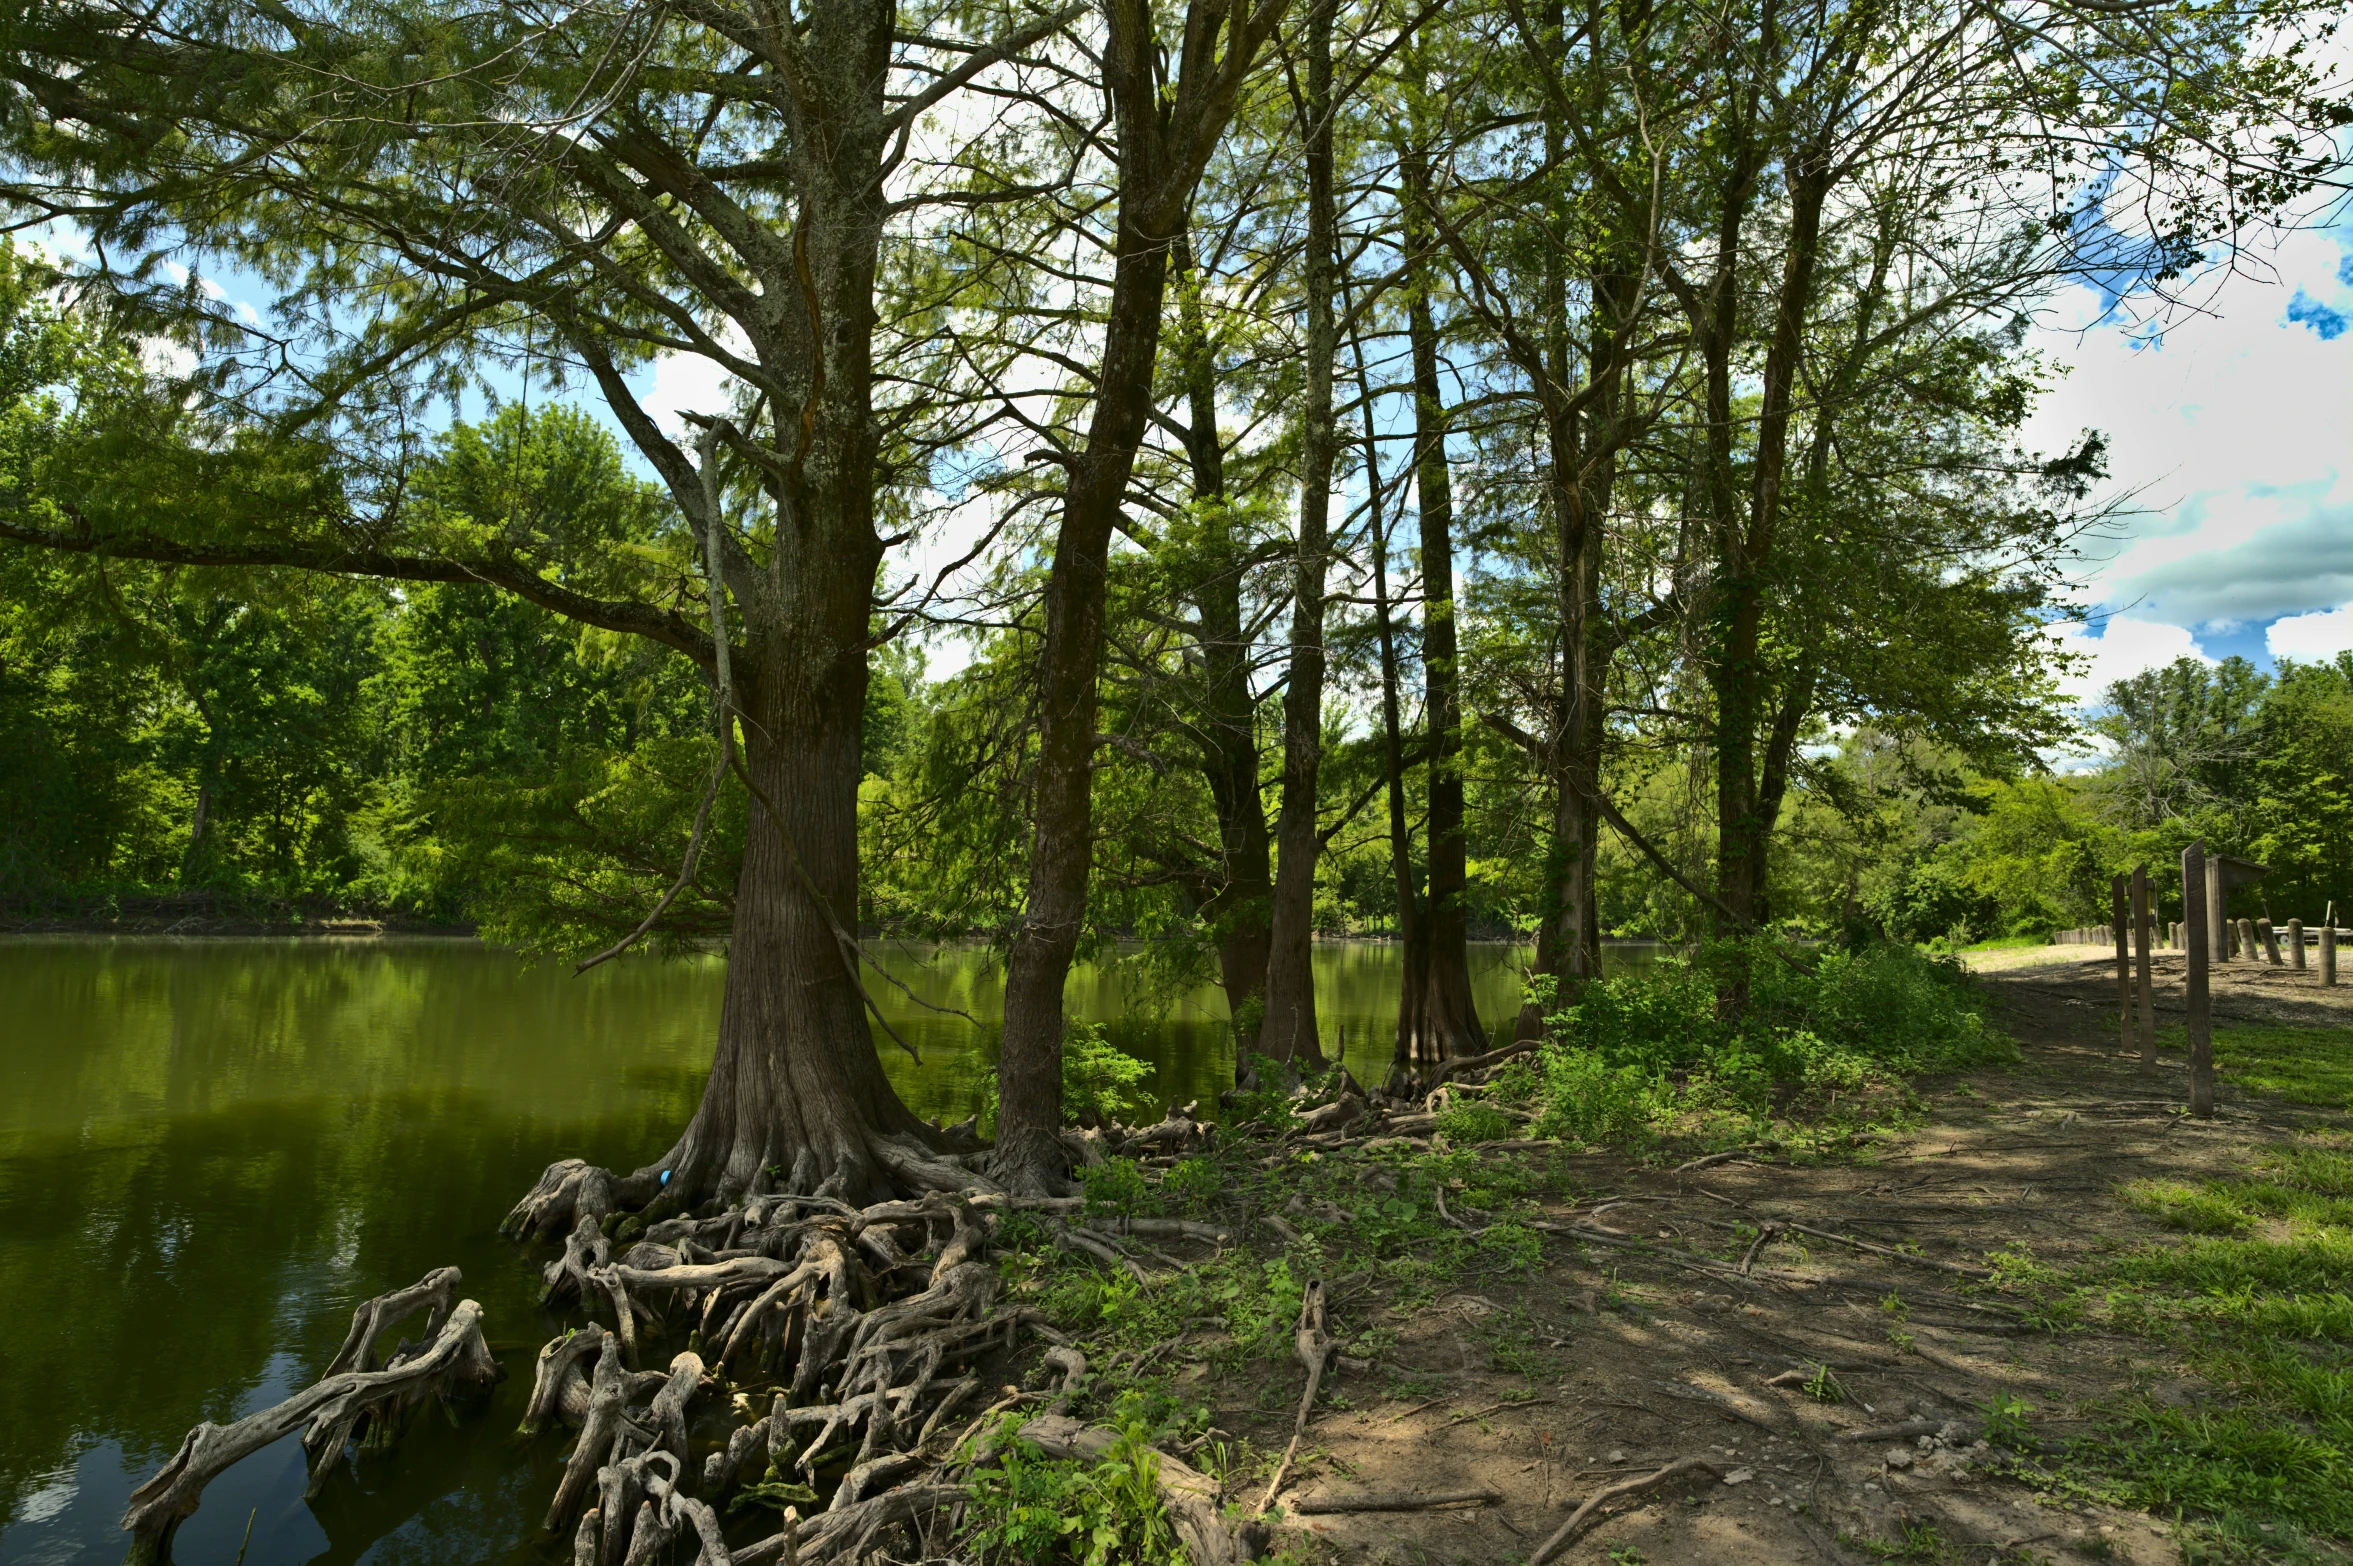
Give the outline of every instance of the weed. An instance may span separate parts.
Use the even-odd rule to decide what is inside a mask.
[[[1843,1404],[1847,1399],[1847,1391],[1826,1364],[1817,1364],[1812,1375],[1802,1383],[1802,1390],[1815,1401],[1826,1404]]]
[[[1491,1105],[1470,1099],[1449,1103],[1439,1114],[1435,1129],[1454,1144],[1470,1144],[1509,1137],[1515,1128],[1514,1121]]]
[[[2011,1394],[1996,1394],[1992,1400],[1980,1408],[1984,1418],[1984,1439],[1990,1444],[2021,1451],[2032,1450],[2037,1444],[2028,1427],[2026,1418],[2032,1411],[2032,1405]]]
[[[1899,1535],[1892,1541],[1858,1536],[1841,1530],[1838,1536],[1841,1543],[1864,1553],[1889,1561],[1923,1561],[1942,1562],[1949,1557],[1950,1547],[1934,1523],[1903,1518],[1898,1521]]]

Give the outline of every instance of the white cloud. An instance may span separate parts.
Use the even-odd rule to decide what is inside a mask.
[[[2272,274],[2225,278],[2201,301],[2208,313],[2168,318],[2154,343],[2113,323],[2095,326],[2099,297],[2082,289],[2061,303],[2073,320],[2037,333],[2038,345],[2072,371],[2044,400],[2027,435],[2041,449],[2059,449],[2085,426],[2108,434],[2112,482],[2136,494],[2143,513],[2111,555],[2088,562],[2081,578],[2094,601],[2153,622],[2188,627],[2229,620],[2257,623],[2344,603],[2353,593],[2353,561],[2343,543],[2353,532],[2353,469],[2343,433],[2353,421],[2353,333],[2329,338],[2284,313],[2296,292],[2341,310],[2353,306],[2342,241],[2327,232],[2292,234],[2263,259]]]
[[[2353,604],[2278,619],[2266,630],[2266,647],[2274,658],[2313,662],[2331,660],[2340,652],[2353,647]]]
[[[2188,628],[2119,614],[2106,620],[2096,638],[2078,623],[2050,627],[2049,633],[2067,652],[2084,655],[2087,660],[2060,682],[2061,690],[2080,705],[2095,705],[2113,683],[2185,657],[2208,663],[2216,661],[2204,652]]]
[[[655,360],[651,387],[643,403],[663,431],[674,439],[687,439],[692,432],[679,416],[682,410],[716,415],[728,410],[739,382],[716,362],[700,355],[678,353]]]

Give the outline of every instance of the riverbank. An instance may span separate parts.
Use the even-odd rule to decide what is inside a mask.
[[[0,935],[249,936],[330,936],[346,938],[403,935],[472,936],[478,928],[472,921],[429,921],[394,915],[356,913],[329,905],[308,905],[290,901],[245,899],[211,892],[92,894],[20,899],[0,904]]]
[[[2213,1121],[2186,1119],[2178,1034],[2153,1079],[2114,1051],[2096,963],[1985,980],[2022,1063],[1920,1085],[1917,1123],[1840,1156],[1794,1158],[1766,1148],[1723,1159],[1509,1147],[1430,1155],[1371,1143],[1296,1156],[1244,1181],[1255,1244],[1202,1270],[1129,1286],[1075,1262],[1033,1261],[1025,1284],[1108,1374],[1079,1407],[1206,1455],[1226,1503],[1256,1504],[1289,1437],[1303,1380],[1279,1306],[1283,1281],[1325,1277],[1336,1354],[1277,1502],[1289,1561],[1527,1561],[1590,1501],[1567,1559],[1647,1562],[2090,1559],[2144,1563],[2334,1557],[2351,1538],[2340,1411],[2327,1396],[2345,1340],[2340,1212],[2321,1197],[2279,1197],[2283,1168],[2325,1186],[2353,1170],[2345,1127],[2353,1048],[2332,1000],[2250,967],[2217,1003],[2225,1105]]]
[[[1102,1162],[1078,1203],[998,1213],[992,1264],[1021,1342],[968,1363],[975,1392],[925,1457],[972,1487],[956,1536],[945,1513],[914,1555],[1058,1563],[1071,1516],[1135,1543],[1106,1561],[1164,1561],[1166,1519],[1131,1482],[1149,1448],[1181,1458],[1225,1507],[1268,1515],[1276,1561],[1527,1561],[1590,1500],[1568,1561],[2095,1559],[2326,1559],[2352,1537],[2335,1357],[2353,1336],[2345,1230],[2353,1029],[2308,973],[2233,968],[2217,991],[2223,1113],[2210,1123],[2182,1119],[2178,1030],[2153,1080],[2116,1054],[2105,967],[2096,957],[1977,981],[2023,1059],[1830,1104],[1819,1119],[1739,1133],[1685,1119],[1606,1146],[1540,1136],[1512,1072],[1426,1108],[1385,1105],[1386,1120],[1305,1126],[1285,1100],[1240,1102],[1207,1141]],[[0,1561],[48,1559],[73,1536],[107,1550],[122,1501],[226,1384],[291,1394],[329,1362],[355,1299],[457,1262],[510,1378],[455,1431],[428,1420],[306,1505],[299,1458],[226,1476],[182,1536],[187,1558],[232,1554],[255,1501],[254,1566],[361,1553],[429,1518],[478,1559],[553,1560],[537,1525],[569,1438],[513,1443],[535,1346],[579,1319],[534,1308],[538,1269],[486,1231],[531,1158],[576,1150],[622,1166],[691,1111],[715,988],[683,964],[614,965],[601,980],[510,982],[492,952],[453,942],[458,970],[285,943],[286,983],[224,973],[216,1026],[179,970],[55,995],[57,1017],[154,1015],[155,1051],[123,1058],[114,1124],[92,1119],[90,1058],[69,1046],[28,1053],[14,1067],[58,1077],[58,1123],[14,1145],[22,1176],[0,1248],[28,1289],[66,1269],[77,1310],[35,1319],[33,1353],[80,1371],[57,1405],[89,1432],[0,1508]],[[969,1474],[944,1445],[988,1401],[1019,1428],[1051,1410],[1118,1443],[1112,1467],[1008,1446]],[[769,1400],[769,1371],[746,1365],[695,1401],[695,1469]],[[149,1287],[122,1290],[114,1244],[124,1192],[153,1188],[171,1201],[129,1221],[155,1233]],[[1331,1352],[1303,1429],[1297,1331],[1309,1283],[1322,1282]],[[733,1547],[770,1537],[801,1476],[787,1472],[725,1518]],[[659,1073],[622,1046],[649,1025],[672,1031]],[[216,1128],[236,1050],[251,1114]],[[408,1043],[416,1004],[449,1024],[437,1054]],[[133,1378],[139,1427],[89,1422]],[[552,1103],[547,1083],[637,1094],[626,1102]],[[487,1074],[542,1012],[516,1082]],[[319,1049],[370,1035],[385,1040],[328,1073]],[[284,1096],[299,1081],[321,1097],[314,1138]],[[827,1486],[859,1451],[854,1441],[820,1463]],[[69,1170],[89,1199],[52,1215]],[[19,1406],[11,1428],[43,1434],[45,1410]],[[153,1341],[172,1371],[124,1357]],[[529,1124],[482,1112],[512,1099]],[[364,985],[345,968],[395,963]],[[649,1369],[679,1343],[646,1342]]]

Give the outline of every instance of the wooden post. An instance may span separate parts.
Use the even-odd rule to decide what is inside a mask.
[[[2287,929],[2290,952],[2290,966],[2297,970],[2305,970],[2308,966],[2303,925],[2301,919],[2293,918],[2288,921]]]
[[[2204,919],[2207,926],[2207,947],[2209,963],[2225,962],[2229,959],[2230,929],[2226,914],[2226,891],[2222,877],[2219,855],[2202,858],[2203,870],[2202,878]]]
[[[2145,1071],[2154,1070],[2157,1064],[2151,950],[2153,927],[2150,886],[2145,862],[2136,866],[2129,881],[2135,953],[2138,1007],[2138,1044],[2141,1068]]]
[[[2182,868],[2185,923],[2187,930],[2187,1035],[2190,1109],[2193,1116],[2211,1119],[2214,1108],[2214,1096],[2208,963],[2210,944],[2220,932],[2220,918],[2209,908],[2209,897],[2217,891],[2201,839],[2183,849]]]
[[[2251,962],[2258,960],[2258,953],[2253,922],[2245,918],[2240,918],[2235,923],[2237,943],[2237,955],[2240,960]]]
[[[2323,926],[2320,933],[2319,954],[2319,983],[2325,987],[2334,987],[2337,982],[2336,931],[2332,923]]]
[[[2119,1014],[2118,1031],[2118,1049],[2120,1054],[2130,1053],[2133,1045],[2132,992],[2131,983],[2129,879],[2124,873],[2112,875],[2111,892],[2112,933]]]
[[[2268,917],[2257,920],[2256,932],[2267,961],[2273,967],[2283,966],[2276,930]]]

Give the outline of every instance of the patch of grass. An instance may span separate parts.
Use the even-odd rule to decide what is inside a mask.
[[[2203,1182],[2144,1182],[2122,1192],[2129,1205],[2189,1234],[2182,1239],[2136,1246],[2087,1265],[2080,1282],[2106,1289],[2090,1307],[2108,1327],[2162,1339],[2214,1391],[2180,1406],[2137,1398],[2112,1409],[2098,1433],[2068,1444],[2065,1471],[2102,1498],[2183,1519],[2185,1561],[2311,1560],[2313,1540],[2340,1546],[2353,1539],[2353,1194],[2353,1157],[2343,1133],[2332,1131],[2259,1156],[2237,1175]]]
[[[2244,1090],[2277,1096],[2293,1103],[2353,1112],[2353,1026],[2298,1027],[2232,1024],[2213,1028],[2214,1055],[2218,1071],[2225,1080]],[[2186,1048],[2186,1030],[2177,1026],[2160,1030],[2160,1045],[2178,1051]]]
[[[2249,1227],[2251,1220],[2231,1201],[2212,1192],[2175,1181],[2147,1181],[2126,1188],[2119,1194],[2127,1205],[2176,1228],[2203,1234],[2235,1234]]]

